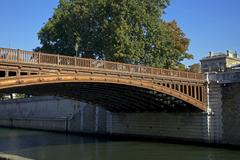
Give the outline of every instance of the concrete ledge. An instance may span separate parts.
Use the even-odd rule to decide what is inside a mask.
[[[0,153],[0,160],[30,160],[32,159],[22,157],[20,156],[8,154],[2,153]]]

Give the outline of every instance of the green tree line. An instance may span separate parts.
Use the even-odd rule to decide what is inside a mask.
[[[181,62],[184,59],[189,59],[193,56],[187,52],[190,40],[185,35],[175,21],[167,22],[162,19],[165,8],[170,4],[169,0],[60,0],[59,4],[55,10],[53,15],[41,29],[38,34],[41,45],[34,50],[37,51],[70,55],[72,56],[76,55],[87,58],[91,58],[143,65],[166,68],[184,68]]]

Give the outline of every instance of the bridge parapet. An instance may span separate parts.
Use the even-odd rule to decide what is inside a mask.
[[[157,75],[163,76],[167,76],[179,78],[184,78],[198,80],[203,80],[203,77],[204,78],[202,74],[187,72],[171,70],[167,69],[156,68],[152,67],[148,67],[140,65],[134,65],[123,63],[114,62],[98,60],[93,59],[89,59],[74,57],[69,56],[57,55],[43,53],[27,51],[19,50],[14,49],[0,48],[0,60],[8,62],[27,63],[47,65],[59,66],[68,67],[66,66],[75,67],[80,67],[95,68],[99,69],[116,71],[123,72],[136,73],[145,74],[149,74],[159,76]]]

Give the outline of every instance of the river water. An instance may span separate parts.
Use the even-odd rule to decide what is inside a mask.
[[[154,142],[126,141],[115,141],[98,138],[75,135],[68,135],[57,133],[12,129],[0,128],[0,152],[18,155],[39,160],[83,160],[160,160],[158,159],[167,160],[240,160],[240,151],[223,149],[215,148],[201,147],[189,145],[168,144],[164,143]]]

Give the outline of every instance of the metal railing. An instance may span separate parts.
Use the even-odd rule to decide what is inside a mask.
[[[178,71],[166,69],[156,68],[143,66],[141,65],[134,65],[122,63],[106,61],[92,59],[88,59],[68,56],[49,54],[36,52],[26,51],[21,50],[17,49],[0,48],[0,61],[18,62],[25,63],[43,64],[47,64],[61,66],[65,66],[84,67],[102,69],[117,71],[133,73],[139,73],[157,75],[169,76],[173,77],[186,78],[192,79],[203,80],[203,74],[188,72]]]

